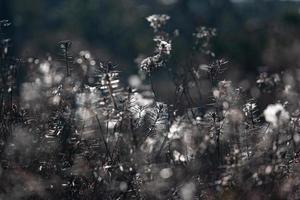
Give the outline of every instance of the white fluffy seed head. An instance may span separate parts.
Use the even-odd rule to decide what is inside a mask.
[[[271,123],[272,126],[276,128],[277,127],[282,125],[287,122],[288,122],[289,118],[290,118],[289,114],[284,108],[282,104],[270,104],[264,111],[264,115],[267,122]]]

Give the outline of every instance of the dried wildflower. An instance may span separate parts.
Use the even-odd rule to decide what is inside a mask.
[[[148,57],[143,60],[140,65],[140,68],[145,71],[149,72],[154,68],[158,68],[164,66],[165,60],[164,61],[164,56],[160,54],[158,54],[151,57]]]
[[[64,52],[71,48],[72,42],[68,40],[63,40],[65,41],[60,41],[59,44],[59,46]]]
[[[145,58],[141,63],[140,66],[141,69],[148,72],[151,71],[152,68],[155,68],[163,66],[165,62],[167,57],[171,54],[172,44],[171,46],[171,41],[168,41],[168,42],[161,37],[157,37],[153,39],[157,44],[155,52],[156,53],[154,56]]]
[[[158,42],[158,46],[157,48],[159,53],[162,54],[166,55],[170,55],[172,47],[170,42],[166,42],[166,41],[161,40]]]
[[[210,38],[216,36],[216,29],[214,28],[208,28],[203,26],[198,28],[197,29],[195,34],[194,32],[194,36],[198,39],[206,38]]]
[[[198,28],[197,28],[196,32],[193,34],[195,38],[195,47],[197,50],[201,50],[201,52],[207,55],[211,55],[213,57],[216,55],[209,49],[211,39],[216,36],[216,29],[212,28],[208,28],[203,26]]]
[[[255,103],[247,102],[249,103],[246,103],[243,109],[243,112],[244,110],[246,117],[250,111],[251,112],[257,107]]]
[[[154,64],[152,60],[152,57],[148,57],[143,60],[142,61],[140,65],[140,68],[145,71],[150,71],[151,67],[155,65]]]
[[[264,111],[264,115],[267,122],[271,123],[273,127],[277,127],[280,126],[288,121],[290,117],[289,118],[289,113],[285,110],[282,104],[270,104],[272,105],[268,105],[268,106]]]
[[[1,28],[8,27],[12,24],[8,21],[10,20],[5,20],[7,19],[3,20],[0,20],[0,31],[3,29]]]
[[[156,32],[164,25],[165,25],[170,18],[170,16],[163,14],[161,15],[156,14],[149,16],[146,18],[149,23],[150,21],[150,25],[154,30]]]
[[[264,91],[269,92],[277,88],[277,87],[281,82],[282,81],[281,77],[277,74],[267,75],[269,74],[265,73],[266,72],[260,74],[258,79],[257,80],[258,87]]]

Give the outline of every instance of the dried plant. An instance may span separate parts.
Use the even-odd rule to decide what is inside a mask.
[[[154,31],[155,48],[153,55],[142,60],[139,67],[149,77],[150,81],[141,82],[139,77],[135,76],[130,86],[121,81],[122,72],[111,62],[104,62],[94,58],[90,51],[82,51],[77,55],[71,56],[71,41],[59,42],[61,56],[57,59],[50,57],[43,59],[30,58],[21,60],[13,57],[10,52],[10,41],[5,34],[5,29],[11,24],[7,20],[0,21],[0,29],[1,103],[0,107],[1,129],[0,152],[1,157],[0,176],[0,199],[185,199],[298,199],[300,178],[299,173],[300,111],[299,104],[295,99],[299,93],[297,86],[299,81],[292,72],[270,75],[263,73],[258,76],[256,93],[276,92],[276,100],[265,108],[258,107],[258,96],[240,87],[235,87],[231,81],[222,80],[222,75],[229,63],[223,59],[217,58],[210,45],[216,33],[215,29],[199,27],[194,34],[195,42],[192,55],[186,60],[186,64],[170,67],[174,50],[172,35],[163,29],[171,18],[166,15],[152,15],[146,19]],[[153,83],[154,72],[167,69],[174,86],[174,97],[172,102],[162,101]],[[27,67],[27,79],[18,87],[18,69],[20,65]],[[200,55],[207,56],[210,63],[204,64],[195,58]]]

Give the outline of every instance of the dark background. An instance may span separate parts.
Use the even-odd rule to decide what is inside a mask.
[[[231,78],[240,79],[251,74],[255,75],[259,70],[279,71],[288,67],[300,67],[299,51],[300,47],[299,35],[300,31],[300,17],[299,13],[300,5],[297,1],[259,0],[240,1],[220,0],[1,0],[0,8],[1,18],[11,19],[13,25],[11,36],[14,41],[14,52],[22,57],[45,57],[48,53],[55,54],[57,50],[57,42],[66,39],[72,40],[74,52],[87,49],[91,51],[95,57],[102,59],[109,59],[124,67],[128,73],[136,72],[138,68],[134,61],[140,54],[149,55],[153,51],[152,31],[145,19],[148,15],[164,13],[172,17],[166,29],[173,30],[178,28],[181,36],[176,45],[177,59],[182,60],[188,55],[192,40],[191,36],[197,26],[203,25],[217,28],[219,34],[213,43],[213,48],[218,57],[223,57],[230,61]]]

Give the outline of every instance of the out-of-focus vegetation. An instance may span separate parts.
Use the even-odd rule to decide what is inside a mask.
[[[300,198],[300,102],[300,75],[298,27],[299,22],[298,3],[282,1],[232,1],[161,0],[157,1],[101,0],[29,1],[0,1],[1,16],[0,23],[0,199],[172,199],[177,200],[208,199],[284,199],[295,200]]]
[[[191,44],[190,35],[194,28],[201,25],[218,28],[218,36],[214,43],[216,54],[226,57],[233,65],[232,69],[235,73],[235,78],[243,77],[243,72],[255,72],[260,66],[268,66],[272,69],[279,69],[286,66],[287,62],[294,66],[299,64],[297,53],[300,44],[298,40],[300,19],[299,10],[299,3],[292,1],[265,1],[261,0],[239,1],[233,2],[229,0],[156,0],[152,1],[140,0],[88,0],[84,1],[78,0],[26,0],[11,0],[6,2],[7,6],[1,6],[1,11],[15,24],[14,35],[19,53],[24,55],[41,54],[41,50],[48,52],[55,52],[54,43],[62,39],[73,39],[78,42],[78,46],[84,47],[105,54],[107,58],[117,59],[118,63],[125,63],[133,66],[135,58],[139,56],[139,52],[149,52],[151,48],[150,30],[143,21],[145,17],[153,13],[165,13],[172,16],[172,26],[178,28],[182,37],[178,42],[176,48],[180,49],[177,56],[180,61],[189,54],[188,46]],[[278,56],[282,57],[274,61]]]

